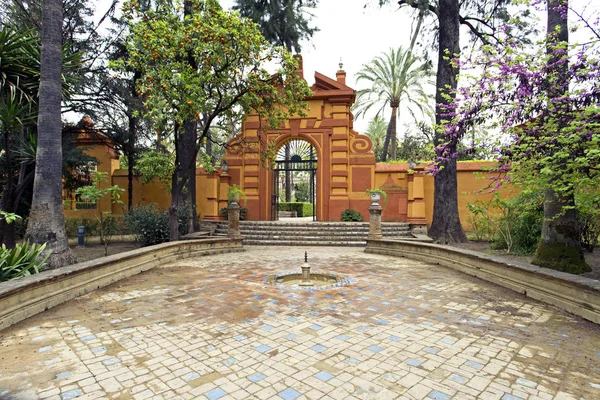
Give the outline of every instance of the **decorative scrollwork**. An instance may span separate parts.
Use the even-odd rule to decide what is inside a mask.
[[[353,153],[363,154],[368,153],[372,150],[373,145],[372,142],[368,136],[359,134],[356,132],[352,132],[351,148]]]

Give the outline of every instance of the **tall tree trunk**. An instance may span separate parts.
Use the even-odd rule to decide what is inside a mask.
[[[134,155],[135,149],[135,137],[137,133],[137,118],[130,114],[129,113],[128,118],[129,127],[128,132],[129,137],[126,146],[126,154],[128,165],[128,189],[127,210],[131,211],[133,204],[133,185],[134,167],[135,159]]]
[[[393,109],[392,107],[392,118],[390,121],[390,125],[392,126],[391,139],[390,159],[393,161],[397,159],[397,121],[398,117],[397,113],[398,107],[394,107]]]
[[[197,122],[187,122],[183,124],[183,133],[179,142],[179,150],[181,153],[180,162],[183,173],[181,179],[186,181],[185,191],[183,193],[182,202],[186,208],[188,219],[188,223],[187,232],[190,233],[194,232],[196,216],[196,162],[197,130]]]
[[[26,239],[34,243],[47,243],[47,249],[52,251],[48,263],[48,268],[55,268],[76,262],[76,258],[68,246],[62,201],[62,159],[61,110],[62,36],[62,0],[44,0],[42,15],[42,33],[41,70],[39,90],[38,139],[32,205],[26,235]]]
[[[436,80],[436,122],[438,126],[442,123],[443,105],[455,103],[457,80],[459,68],[452,64],[452,59],[460,56],[459,4],[459,0],[440,0],[438,9],[439,15],[439,37],[438,66]],[[439,172],[434,177],[434,202],[433,219],[428,234],[438,243],[444,243],[466,242],[467,238],[460,222],[458,210],[456,164],[456,158],[451,158],[443,163]],[[447,141],[443,133],[436,131],[434,138],[434,144],[436,148]],[[451,153],[455,152],[451,148]]]
[[[392,142],[392,138],[395,134],[396,128],[396,117],[397,107],[392,107],[392,115],[389,121],[387,129],[383,147],[381,160],[383,162],[387,161],[388,154],[390,153],[390,143]]]
[[[551,188],[545,191],[544,208],[544,216],[541,239],[537,249],[533,264],[561,271],[577,274],[591,271],[590,266],[586,263],[577,225],[574,195],[572,190],[566,195],[561,195],[555,192]],[[564,96],[568,88],[568,83],[566,75],[568,67],[568,59],[561,60],[564,56],[555,52],[556,46],[562,43],[568,43],[568,26],[566,12],[555,9],[559,7],[568,10],[568,0],[547,0],[548,21],[547,32],[548,38],[547,53],[549,57],[549,63],[554,66],[559,80],[550,85],[548,98],[552,99]],[[563,169],[558,164],[554,169],[559,172]],[[559,116],[564,110],[550,110],[557,111]]]

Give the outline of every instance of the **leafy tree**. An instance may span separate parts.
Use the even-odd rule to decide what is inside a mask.
[[[310,14],[308,10],[317,7],[318,0],[235,0],[234,10],[239,10],[242,16],[250,19],[258,24],[260,30],[265,38],[273,44],[284,47],[290,51],[294,50],[299,54],[301,50],[300,41],[304,39],[310,39],[319,28],[310,25]]]
[[[27,228],[26,239],[33,243],[48,243],[48,248],[52,251],[48,264],[51,268],[73,263],[77,260],[68,246],[62,202],[62,183],[61,110],[62,36],[62,5],[60,0],[44,0],[43,7],[43,16],[40,83],[39,90],[38,137],[32,206]]]
[[[398,109],[401,104],[406,107],[412,117],[416,119],[415,111],[419,111],[421,115],[426,114],[430,109],[428,102],[428,96],[425,91],[425,86],[429,83],[430,69],[429,65],[423,62],[409,51],[401,47],[377,57],[358,72],[356,78],[357,82],[363,81],[371,86],[357,91],[357,101],[354,107],[357,117],[366,113],[373,107],[379,107],[378,116],[389,106],[392,110],[388,126],[382,153],[382,161],[386,161],[389,152],[392,159],[396,159],[397,138],[396,123],[399,116]]]
[[[119,197],[124,190],[117,185],[103,187],[102,183],[108,181],[108,173],[104,172],[96,171],[91,175],[92,184],[78,188],[76,192],[83,200],[98,204],[99,201],[108,196],[112,203],[123,204]],[[108,211],[100,211],[97,217],[100,238],[104,245],[106,257],[108,254],[108,236],[110,233],[110,228],[107,224],[107,220],[111,221],[112,212]]]
[[[194,11],[183,14],[165,4],[159,4],[156,11],[142,12],[134,2],[126,3],[123,9],[127,19],[131,22],[131,35],[127,42],[130,59],[119,66],[123,69],[129,67],[143,72],[143,76],[138,85],[139,94],[145,98],[146,114],[159,130],[165,131],[167,127],[172,128],[176,152],[176,168],[172,178],[172,201],[169,210],[169,223],[172,241],[178,238],[177,210],[181,203],[183,188],[195,173],[196,156],[202,143],[216,118],[237,109],[246,112],[253,110],[261,116],[262,126],[260,132],[277,128],[282,120],[295,113],[301,112],[305,105],[302,100],[310,94],[309,87],[295,74],[296,62],[285,49],[271,47],[261,35],[256,25],[248,20],[242,19],[235,13],[223,11],[216,1],[185,1],[185,7]],[[193,144],[180,139],[193,137],[180,134],[191,121],[199,125],[198,134]],[[276,62],[280,67],[276,75],[269,73],[264,66],[266,62]]]
[[[39,79],[39,71],[37,67],[39,60],[39,51],[36,39],[31,32],[21,34],[5,26],[0,32],[0,99],[0,119],[1,139],[0,148],[3,152],[0,156],[1,186],[0,209],[5,212],[15,213],[25,190],[33,182],[33,167],[28,163],[20,160],[20,149],[28,143],[30,138],[23,125],[30,123],[35,116],[35,100]],[[0,220],[0,242],[6,244],[8,248],[13,248],[16,243],[14,224],[8,224],[6,220]]]
[[[373,151],[375,155],[378,162],[382,160],[383,147],[386,136],[387,128],[388,125],[385,121],[381,116],[377,115],[369,121],[367,129],[365,133],[371,140],[373,144]]]
[[[448,118],[444,107],[454,103],[459,67],[455,61],[460,59],[461,52],[460,43],[460,25],[466,27],[474,44],[497,42],[498,25],[510,18],[505,5],[511,0],[398,0],[399,5],[411,8],[418,13],[418,26],[423,18],[432,17],[437,21],[435,35],[437,42],[436,103],[435,121],[437,126],[441,126]],[[468,241],[460,222],[458,210],[456,166],[456,158],[447,158],[442,161],[434,179],[434,208],[432,224],[428,231],[429,236],[442,243]],[[438,129],[434,138],[436,153],[445,140],[443,129]],[[527,25],[518,20],[513,20],[512,31],[522,32],[525,37]],[[390,0],[379,0],[380,4],[388,3]],[[456,152],[454,147],[451,152]]]
[[[432,160],[434,156],[432,137],[433,137],[433,129],[427,124],[423,122],[418,122],[416,128],[416,132],[411,128],[408,129],[403,139],[398,146],[398,159],[403,160],[416,162],[424,160]]]
[[[567,0],[551,0],[547,4],[548,20],[547,34],[535,49],[524,48],[520,42],[508,39],[505,47],[488,46],[478,59],[484,67],[484,74],[478,81],[460,91],[458,115],[448,127],[446,133],[449,140],[457,141],[473,125],[497,121],[501,129],[512,134],[512,143],[508,149],[500,149],[501,171],[510,171],[511,181],[530,190],[544,192],[544,219],[541,239],[534,262],[538,265],[575,273],[585,272],[589,268],[584,259],[577,228],[575,194],[580,193],[593,193],[598,185],[598,166],[600,162],[600,153],[598,149],[600,120],[600,63],[599,36],[586,45],[568,45]],[[598,32],[597,22],[590,21],[588,25]]]

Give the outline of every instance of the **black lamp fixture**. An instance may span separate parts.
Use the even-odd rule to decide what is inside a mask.
[[[221,166],[221,173],[226,174],[227,174],[228,168],[228,164],[226,160],[223,160]]]

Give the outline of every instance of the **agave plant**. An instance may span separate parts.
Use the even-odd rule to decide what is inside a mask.
[[[0,250],[0,282],[12,280],[20,278],[24,276],[32,275],[40,272],[49,256],[50,252],[43,256],[41,256],[47,244],[40,245],[27,243],[17,245],[14,249],[9,249],[3,244]]]

